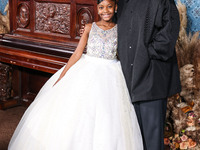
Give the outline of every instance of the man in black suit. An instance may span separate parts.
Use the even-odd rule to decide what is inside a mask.
[[[178,37],[180,21],[179,20],[179,15],[174,0],[119,0],[118,7],[118,55],[121,62],[122,68],[133,104],[137,115],[143,137],[144,147],[145,150],[164,150],[164,145],[163,140],[165,116],[166,112],[167,98],[177,93],[181,90],[177,60],[175,50],[175,44]]]

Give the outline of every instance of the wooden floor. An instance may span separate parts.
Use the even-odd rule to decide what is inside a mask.
[[[18,107],[12,108],[5,110],[0,110],[0,150],[7,150],[8,144],[13,133],[17,125],[26,109],[25,107],[20,106]]]

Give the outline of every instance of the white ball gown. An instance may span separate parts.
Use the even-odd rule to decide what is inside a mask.
[[[120,63],[116,58],[117,40],[117,25],[108,30],[103,30],[93,23],[89,36],[87,48],[87,54],[83,55],[79,61],[71,67],[63,78],[54,86],[53,85],[56,81],[61,73],[63,68],[56,73],[47,81],[38,94],[34,101],[26,111],[17,127],[9,144],[8,150],[143,150],[142,138],[135,111],[130,101],[130,98],[122,71]]]

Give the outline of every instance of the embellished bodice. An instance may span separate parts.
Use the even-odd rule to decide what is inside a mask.
[[[87,55],[100,58],[109,59],[116,59],[117,49],[117,26],[116,24],[113,28],[106,30],[104,30],[97,26],[95,22],[92,23],[91,32],[90,30],[87,46]]]

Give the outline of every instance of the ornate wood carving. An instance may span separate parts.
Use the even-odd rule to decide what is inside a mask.
[[[9,0],[10,6],[10,10],[11,32],[14,33],[17,38],[21,38],[23,36],[51,41],[64,42],[78,42],[80,35],[79,31],[86,23],[98,20],[98,17],[96,7],[97,5],[96,0],[38,0]]]
[[[82,6],[78,5],[77,8],[78,8],[77,13],[77,18],[76,31],[76,35],[79,36],[80,36],[80,29],[83,29],[85,25],[85,24],[93,22],[94,19],[92,18],[94,18],[91,11],[93,9],[89,8],[92,6]]]
[[[94,21],[98,21],[98,16],[96,8],[97,6],[96,0],[9,0],[10,22],[10,34],[0,35],[0,61],[12,65],[12,71],[13,75],[12,84],[13,97],[5,101],[0,100],[0,109],[9,107],[20,104],[18,102],[31,102],[34,98],[38,91],[48,78],[65,64],[73,52],[76,48],[79,38],[79,30],[87,23]]]
[[[46,3],[41,3],[37,2],[36,5],[36,16],[35,21],[36,19],[35,26],[36,31],[48,32],[55,33],[67,34],[68,36],[70,33],[70,5],[68,4],[64,4]]]
[[[30,11],[29,6],[25,3],[21,3],[18,7],[17,18],[17,22],[18,26],[22,28],[26,28],[28,26],[30,22]]]
[[[11,97],[11,67],[7,65],[0,63],[0,100],[5,100]]]

